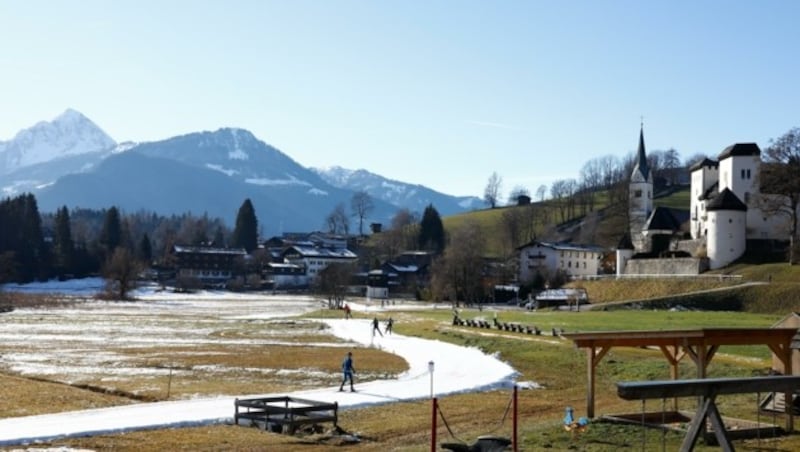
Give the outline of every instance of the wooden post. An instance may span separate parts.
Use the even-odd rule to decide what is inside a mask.
[[[595,402],[595,386],[596,366],[608,351],[611,347],[602,347],[598,348],[593,345],[587,348],[587,374],[588,380],[587,403],[587,417],[591,419],[595,416],[594,410]]]

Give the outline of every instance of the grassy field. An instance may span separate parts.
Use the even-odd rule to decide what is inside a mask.
[[[585,414],[586,386],[586,357],[569,340],[549,335],[551,328],[562,329],[566,332],[717,327],[770,327],[788,312],[786,308],[800,308],[797,270],[785,265],[734,268],[747,281],[763,281],[771,276],[772,283],[742,288],[728,287],[744,300],[742,311],[664,311],[648,309],[624,309],[580,312],[473,309],[462,309],[461,317],[516,322],[539,327],[545,334],[538,336],[502,331],[453,326],[451,309],[396,312],[396,333],[433,339],[478,348],[510,363],[520,374],[518,381],[541,383],[543,389],[524,389],[519,392],[519,437],[521,450],[581,450],[592,451],[677,450],[683,437],[678,433],[595,421],[585,433],[574,437],[560,426],[566,405],[575,407],[577,417]],[[35,446],[125,451],[158,450],[228,451],[294,450],[417,451],[429,450],[431,405],[424,401],[345,410],[340,413],[340,428],[359,437],[359,443],[349,443],[347,437],[324,431],[302,432],[292,437],[240,426],[224,425],[132,432],[56,441]],[[158,398],[157,393],[138,398],[131,395],[149,393],[136,390],[136,380],[127,383],[125,391],[102,391],[95,387],[66,384],[11,374],[0,374],[0,383],[4,387],[1,417],[6,417],[135,403]],[[437,432],[439,442],[471,442],[481,435],[511,436],[511,422],[507,412],[512,392],[508,389],[447,396],[439,400],[442,414]],[[633,348],[612,348],[597,368],[596,414],[641,412],[641,403],[620,400],[616,395],[616,382],[669,379],[669,367],[659,351]],[[236,354],[210,350],[192,355],[183,365],[205,365],[277,368],[289,360],[300,369],[311,364],[294,358],[306,354],[334,370],[340,356],[302,343],[315,340],[324,332],[312,328],[301,335],[285,333],[297,343],[287,355],[276,349],[269,353],[251,353],[248,362]],[[624,281],[603,281],[588,288],[593,300],[615,300],[635,298],[654,298],[719,287],[719,281],[688,287],[686,281],[658,281],[631,283]],[[721,347],[709,368],[709,376],[764,376],[770,369],[770,353],[766,347]],[[185,390],[197,394],[234,393],[251,390],[246,379],[209,379],[192,381]],[[756,394],[719,397],[722,415],[757,420]],[[800,434],[773,439],[735,441],[738,450],[800,450]],[[373,369],[376,379],[382,369],[403,370],[403,361],[377,350],[359,350],[360,366]],[[251,324],[226,323],[224,334],[245,337],[260,334]],[[679,366],[681,378],[694,378],[694,365],[686,358]],[[338,312],[323,310],[307,315],[306,319],[342,315]],[[282,383],[265,378],[258,382],[260,388],[280,388]],[[686,399],[680,401],[680,409],[693,410],[695,401]],[[648,411],[662,408],[659,400],[646,405]],[[167,348],[146,353],[176,355]],[[698,444],[697,451],[715,450],[719,448]],[[782,415],[774,421],[783,426]]]

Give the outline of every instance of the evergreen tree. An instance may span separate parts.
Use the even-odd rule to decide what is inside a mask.
[[[213,240],[213,244],[215,247],[219,247],[224,248],[225,246],[224,231],[222,227],[223,226],[218,226],[215,233]]]
[[[445,244],[445,234],[444,227],[439,213],[430,203],[426,208],[421,219],[418,243],[420,249],[433,251],[438,254],[444,250]]]
[[[144,233],[140,241],[138,249],[139,253],[139,259],[144,262],[148,264],[152,262],[152,246],[148,234]]]
[[[232,238],[232,247],[244,248],[248,254],[257,248],[257,241],[258,237],[257,232],[258,228],[257,224],[257,220],[253,206],[249,198],[243,202],[238,212]]]
[[[116,206],[112,206],[106,213],[99,240],[104,249],[106,257],[109,257],[113,254],[114,250],[122,244],[122,229],[119,212]]]
[[[71,231],[69,212],[66,206],[57,209],[55,217],[53,244],[54,269],[59,276],[63,276],[67,274],[74,274],[74,265],[75,249]]]
[[[11,219],[16,225],[16,231],[12,231],[15,238],[12,243],[12,249],[15,253],[18,266],[18,273],[21,281],[30,281],[37,278],[44,278],[48,277],[47,254],[41,224],[41,220],[36,199],[33,194],[25,194],[12,201],[11,212]]]

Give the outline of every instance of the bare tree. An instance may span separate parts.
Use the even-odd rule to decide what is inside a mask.
[[[143,265],[139,262],[128,248],[124,247],[117,247],[103,268],[102,274],[106,281],[106,291],[108,295],[112,295],[121,300],[127,300],[129,292],[135,287],[138,274],[142,271]]]
[[[773,215],[781,215],[787,217],[789,225],[790,252],[789,259],[790,264],[794,265],[800,260],[796,249],[798,228],[798,204],[800,204],[800,128],[793,128],[776,140],[771,140],[770,145],[764,152],[764,163],[761,168],[759,182],[765,195],[759,196],[758,205],[767,213]]]
[[[559,213],[561,222],[567,221],[570,217],[574,215],[575,201],[573,196],[576,192],[577,184],[574,179],[563,179],[554,181],[551,186],[551,197]]]
[[[505,254],[510,254],[512,250],[521,244],[525,220],[525,212],[527,210],[523,205],[522,207],[516,207],[503,209],[500,222],[502,230],[505,246]]]
[[[547,186],[543,184],[538,187],[536,192],[538,201],[541,202],[539,203],[544,202],[546,196],[547,190]]]
[[[372,199],[366,191],[362,190],[353,194],[351,201],[351,208],[355,217],[358,218],[359,224],[359,235],[363,236],[363,225],[366,218],[374,209],[374,204]]]
[[[700,153],[695,153],[685,159],[683,164],[685,168],[689,168],[694,165],[704,160],[710,158],[706,154]]]
[[[326,224],[329,232],[333,234],[341,234],[345,236],[349,234],[349,218],[347,214],[343,203],[338,203],[334,209],[326,218]]]
[[[497,207],[499,200],[502,183],[502,178],[496,173],[498,172],[493,172],[488,181],[484,193],[484,201],[492,208]]]
[[[479,225],[471,221],[466,221],[454,230],[451,237],[451,243],[456,244],[447,247],[441,257],[435,260],[432,269],[432,278],[431,283],[434,299],[448,299],[455,303],[461,300],[471,303],[480,301],[483,294],[483,289],[481,283],[482,278],[483,262],[482,256],[485,248],[485,240]],[[464,247],[463,244],[470,244]]]
[[[329,265],[320,271],[315,281],[315,286],[319,293],[327,297],[329,309],[338,309],[342,308],[350,278],[354,272],[354,268],[351,264],[337,263]]]
[[[416,249],[416,244],[419,233],[419,217],[407,209],[399,209],[392,219],[389,228],[373,239],[380,254],[389,259],[393,258],[401,252],[405,250]]]

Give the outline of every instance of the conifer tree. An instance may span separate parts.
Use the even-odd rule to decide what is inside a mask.
[[[150,263],[152,260],[152,246],[151,242],[147,233],[144,233],[140,241],[139,246],[139,259],[146,263]]]
[[[41,225],[41,220],[36,199],[33,194],[27,194],[16,198],[16,202],[12,202],[12,221],[16,222],[18,226],[15,234],[17,238],[12,245],[17,257],[19,275],[23,281],[29,281],[38,278],[45,278],[48,272],[47,263],[47,255]]]
[[[57,210],[54,220],[54,241],[53,243],[54,265],[56,273],[60,276],[67,274],[74,274],[74,263],[75,249],[71,231],[69,212],[65,205]]]
[[[248,254],[257,248],[257,243],[258,237],[257,233],[258,227],[254,208],[250,199],[248,198],[243,203],[238,212],[232,238],[232,247],[244,248]]]
[[[444,250],[445,244],[445,233],[442,221],[438,211],[434,208],[432,204],[429,204],[424,211],[420,226],[418,245],[420,249],[432,251],[438,254]]]
[[[111,256],[116,248],[122,244],[122,230],[119,212],[116,206],[112,206],[106,213],[100,236],[100,243],[104,248],[107,257]]]

